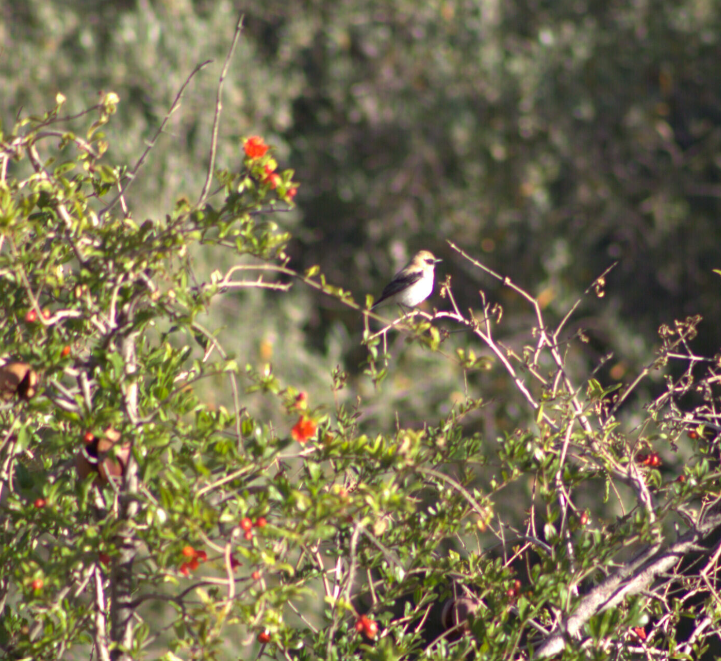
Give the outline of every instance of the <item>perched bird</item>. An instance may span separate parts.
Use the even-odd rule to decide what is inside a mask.
[[[428,251],[422,250],[416,254],[410,262],[394,276],[393,280],[385,287],[379,299],[370,309],[374,309],[380,305],[389,302],[393,302],[406,307],[415,307],[430,296],[433,290],[435,264],[442,261]]]

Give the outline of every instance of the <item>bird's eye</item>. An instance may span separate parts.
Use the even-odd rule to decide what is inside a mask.
[[[426,258],[425,261],[428,265],[431,265],[435,263],[435,260],[430,258]]]

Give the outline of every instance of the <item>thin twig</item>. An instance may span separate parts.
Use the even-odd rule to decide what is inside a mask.
[[[175,98],[168,112],[165,116],[159,128],[131,171],[126,176],[127,180],[126,184],[107,206],[102,209],[98,214],[98,218],[101,219],[110,211],[125,194],[135,180],[137,174],[144,163],[147,156],[156,144],[158,138],[162,134],[167,123],[179,106],[183,93],[195,75],[211,63],[213,60],[208,60],[196,66],[196,67],[186,79]]]
[[[212,182],[217,150],[217,143],[220,117],[222,110],[222,93],[225,80],[231,60],[240,37],[242,31],[244,15],[242,13],[238,18],[232,43],[230,47],[224,63],[218,83],[215,112],[210,149],[210,154],[207,177],[199,199],[196,206],[199,208],[203,205],[207,197]]]

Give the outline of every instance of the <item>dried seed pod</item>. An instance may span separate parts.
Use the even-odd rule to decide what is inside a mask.
[[[92,473],[97,472],[97,463],[96,448],[94,453],[89,452],[89,448],[87,447],[80,450],[76,457],[76,468],[79,480],[85,480]]]
[[[99,482],[105,483],[114,478],[122,478],[129,459],[131,448],[130,443],[124,443],[114,450],[114,445],[120,441],[121,435],[114,429],[108,427],[103,438],[95,438],[84,446],[76,458],[76,466],[79,478],[84,479],[92,473],[97,473]]]
[[[441,616],[441,622],[443,627],[447,630],[452,629],[462,634],[466,634],[470,631],[469,622],[470,617],[475,614],[479,604],[469,597],[460,597],[458,598],[449,598],[444,604]]]
[[[5,365],[0,368],[0,397],[7,400],[17,394],[19,398],[26,400],[30,399],[36,394],[38,381],[37,373],[26,363],[18,362],[12,362]]]

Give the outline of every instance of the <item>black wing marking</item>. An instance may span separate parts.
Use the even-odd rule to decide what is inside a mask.
[[[386,286],[383,291],[380,298],[375,302],[373,307],[377,306],[386,299],[406,289],[421,280],[423,276],[423,271],[415,271],[410,273],[397,277]]]

